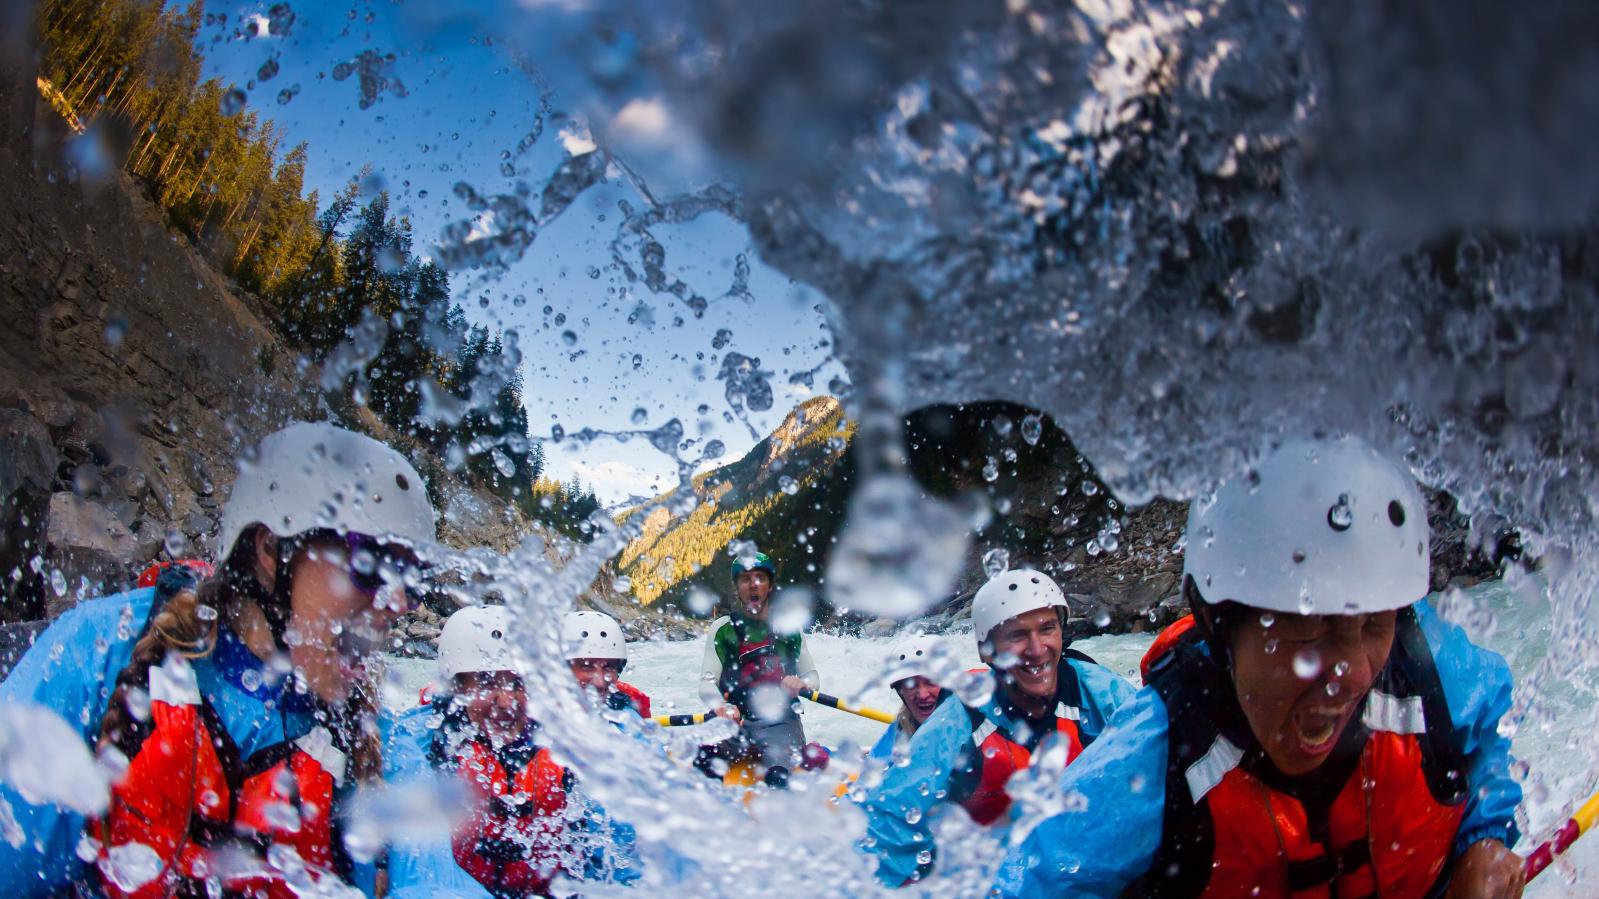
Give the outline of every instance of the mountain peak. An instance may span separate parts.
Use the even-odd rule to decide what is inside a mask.
[[[769,462],[792,451],[805,442],[808,436],[825,431],[831,433],[842,414],[842,405],[837,398],[827,395],[822,395],[808,399],[791,410],[784,420],[770,435],[766,461]]]

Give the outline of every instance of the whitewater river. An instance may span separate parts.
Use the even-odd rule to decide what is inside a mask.
[[[1595,733],[1596,684],[1564,680],[1550,689],[1544,699],[1553,712],[1549,726],[1523,728],[1515,738],[1517,756],[1542,778],[1547,788],[1530,791],[1538,798],[1527,804],[1532,830],[1519,847],[1523,852],[1571,809],[1571,799],[1593,791],[1588,735]],[[1542,578],[1528,577],[1515,582],[1489,582],[1466,593],[1474,611],[1472,628],[1482,643],[1504,654],[1518,675],[1528,670],[1549,651],[1550,615]],[[874,683],[880,661],[904,640],[897,638],[866,639],[815,633],[807,638],[821,673],[823,691],[889,711],[897,711],[897,701],[888,687]],[[701,642],[648,641],[632,644],[625,679],[651,695],[655,713],[703,711],[698,695]],[[1568,857],[1569,861],[1545,873],[1526,894],[1544,899],[1599,895],[1599,833],[1586,838]],[[882,724],[835,710],[807,704],[803,720],[809,737],[846,752],[851,744],[868,747],[884,729]],[[1137,634],[1079,640],[1074,646],[1136,683],[1138,663],[1153,635]],[[408,689],[421,686],[433,676],[433,662],[394,660],[395,672]],[[975,646],[969,631],[940,637],[961,662],[978,665]]]

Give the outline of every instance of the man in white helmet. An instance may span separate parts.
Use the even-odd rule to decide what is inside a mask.
[[[1082,808],[1044,821],[1006,861],[999,890],[1008,895],[1341,897],[1516,897],[1522,890],[1522,860],[1508,849],[1518,837],[1513,815],[1522,793],[1509,774],[1509,743],[1497,730],[1511,699],[1510,675],[1502,658],[1474,645],[1423,601],[1429,584],[1427,509],[1413,478],[1361,441],[1346,438],[1291,441],[1190,509],[1183,589],[1194,618],[1160,643],[1147,663],[1146,686],[1120,712],[1115,723],[1065,776],[1060,788],[1083,799]]]
[[[563,620],[562,637],[568,663],[574,677],[589,695],[596,697],[608,707],[617,710],[631,708],[642,717],[649,718],[651,714],[650,698],[643,691],[619,679],[628,661],[626,641],[621,625],[613,618],[598,611],[574,611],[567,614]]]
[[[1005,572],[984,585],[973,600],[972,619],[980,657],[993,670],[995,686],[991,700],[978,709],[951,700],[942,703],[912,737],[903,763],[889,768],[863,804],[869,819],[865,849],[878,857],[878,878],[892,887],[925,878],[936,862],[930,819],[935,806],[958,806],[978,824],[1008,827],[1010,806],[1006,785],[1012,776],[1030,765],[1034,754],[1047,744],[1060,747],[1063,764],[1071,764],[1100,733],[1123,700],[1133,692],[1130,685],[1083,654],[1066,647],[1067,600],[1057,584],[1042,572],[1024,569]]]
[[[513,621],[503,605],[464,608],[451,615],[440,634],[438,662],[445,692],[430,699],[429,704],[402,716],[391,736],[392,780],[404,782],[432,769],[457,778],[468,798],[468,812],[456,825],[447,851],[419,845],[390,852],[391,896],[464,895],[545,895],[557,873],[578,880],[631,880],[636,874],[608,863],[607,852],[628,854],[632,836],[575,792],[576,778],[537,740],[538,726],[527,713],[527,690],[512,638]],[[605,646],[568,644],[568,649],[611,655],[617,647]],[[606,635],[620,633],[607,617]]]

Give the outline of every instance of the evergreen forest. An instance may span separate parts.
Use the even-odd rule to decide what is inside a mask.
[[[517,336],[472,324],[451,297],[448,272],[414,253],[411,222],[391,212],[388,192],[371,187],[381,179],[357,178],[324,202],[316,191],[304,192],[308,144],[287,145],[272,121],[247,108],[244,92],[213,79],[200,80],[204,60],[197,43],[202,25],[217,25],[199,0],[183,6],[152,0],[45,0],[36,8],[43,52],[39,65],[39,92],[78,132],[90,132],[163,210],[169,222],[243,290],[255,295],[292,350],[322,367],[324,388],[371,409],[390,428],[423,444],[465,479],[571,536],[583,537],[599,502],[582,484],[543,479],[543,450],[528,434]],[[279,3],[267,15],[275,34],[292,27],[294,13]]]

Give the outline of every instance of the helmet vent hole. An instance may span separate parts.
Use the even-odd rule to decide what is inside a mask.
[[[1340,494],[1336,503],[1329,508],[1327,515],[1328,524],[1335,532],[1344,532],[1349,530],[1353,523],[1354,515],[1348,494]]]
[[[500,629],[496,629],[491,632],[491,638],[496,639],[503,639],[503,633]]]
[[[1019,585],[1014,583],[1010,584],[1007,588],[1011,591],[1015,591],[1019,589]]]
[[[400,490],[405,491],[410,491],[410,484],[408,478],[402,473],[397,473],[395,476],[395,481]]]
[[[1039,578],[1035,577],[1030,578],[1031,583],[1036,584],[1040,583]]]
[[[589,637],[589,632],[585,630],[581,632],[581,637],[585,639]]]
[[[1395,527],[1400,527],[1404,525],[1406,518],[1406,513],[1402,504],[1396,500],[1388,503],[1388,518]]]
[[[1302,564],[1306,559],[1306,553],[1302,550],[1296,550],[1292,554],[1292,559],[1295,564]]]

